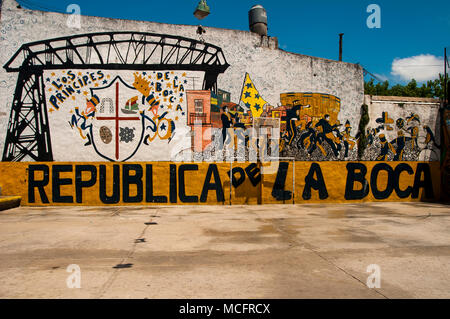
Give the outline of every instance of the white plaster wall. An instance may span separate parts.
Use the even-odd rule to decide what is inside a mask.
[[[249,73],[255,85],[266,101],[275,106],[280,102],[280,93],[293,92],[313,92],[331,94],[341,98],[341,111],[339,117],[342,124],[348,119],[353,127],[358,127],[361,106],[364,101],[362,68],[358,65],[312,57],[260,46],[261,40],[259,36],[249,32],[211,28],[207,27],[204,37],[207,42],[221,47],[230,66],[225,73],[219,76],[218,87],[230,92],[232,101],[239,102],[245,71]],[[4,65],[20,47],[24,43],[71,35],[107,31],[136,31],[183,36],[196,39],[196,26],[172,25],[148,22],[109,19],[94,17],[82,17],[82,29],[72,29],[67,26],[68,15],[18,9],[15,0],[3,0],[0,31],[0,66]],[[0,73],[0,151],[3,151],[6,129],[17,77],[17,73],[7,73],[1,68]],[[63,131],[58,138],[64,138]],[[91,160],[101,160],[95,157]]]

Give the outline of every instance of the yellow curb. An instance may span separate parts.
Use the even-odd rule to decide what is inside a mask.
[[[0,211],[9,209],[17,207],[19,207],[22,198],[19,196],[0,196]]]

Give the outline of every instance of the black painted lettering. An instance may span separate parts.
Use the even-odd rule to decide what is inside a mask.
[[[83,75],[85,76],[82,76],[83,82],[84,80],[84,85],[87,85],[89,80],[89,77],[87,75]]]
[[[179,197],[181,202],[186,203],[198,203],[199,199],[198,200],[198,196],[188,196],[186,195],[185,184],[185,172],[188,171],[198,171],[198,165],[196,164],[183,164],[179,166],[178,171],[178,179]]]
[[[143,175],[143,170],[141,165],[137,164],[123,164],[123,201],[126,203],[138,203],[142,202],[143,198],[143,183],[142,179]],[[130,185],[136,185],[136,195],[132,196],[130,194]],[[131,172],[135,172],[132,174],[131,176]]]
[[[372,191],[374,197],[379,200],[387,199],[392,193],[394,189],[394,181],[395,183],[394,173],[393,169],[386,163],[379,163],[374,166],[371,173],[370,184]],[[380,171],[386,171],[388,174],[388,179],[386,189],[382,191],[379,190],[377,184],[378,178]]]
[[[236,188],[240,186],[245,180],[245,172],[243,168],[239,167],[236,167],[232,169],[232,175],[230,175],[230,171],[227,172],[228,175],[232,177],[232,184],[234,188]],[[236,174],[239,174],[239,177],[236,176]]]
[[[49,101],[53,106],[54,107],[56,108],[54,109],[59,109],[58,102],[55,96],[53,94],[51,97],[50,95]]]
[[[200,199],[201,202],[207,202],[208,194],[209,190],[215,190],[216,192],[216,198],[217,202],[223,202],[225,201],[223,188],[221,182],[220,175],[216,164],[210,164],[208,169],[203,187]],[[211,183],[211,177],[214,176],[214,183]]]
[[[357,200],[365,198],[368,194],[370,190],[369,184],[365,178],[367,171],[367,169],[365,165],[361,163],[349,163],[346,165],[347,169],[347,178],[345,192],[345,200]],[[361,185],[361,189],[356,191],[354,187],[355,182],[359,182]]]
[[[74,181],[70,178],[60,178],[60,173],[67,172],[73,172],[73,168],[72,165],[52,165],[52,201],[55,203],[73,203],[73,196],[68,195],[63,197],[61,194],[61,186],[67,185],[71,185]]]
[[[91,187],[95,185],[97,180],[97,168],[93,165],[77,165],[75,168],[75,182],[76,198],[76,202],[79,203],[83,203],[83,195],[82,197],[83,188],[87,188]],[[87,172],[90,173],[90,178],[87,180],[83,180],[83,172]]]
[[[170,167],[170,190],[169,194],[170,202],[173,203],[177,203],[177,167],[175,164],[171,164]]]
[[[292,192],[290,191],[285,190],[285,185],[289,167],[289,162],[280,162],[279,165],[276,178],[273,187],[272,192],[272,196],[279,201],[291,200],[292,198]]]
[[[404,190],[403,191],[400,187],[400,177],[402,172],[406,172],[410,175],[414,175],[414,172],[410,165],[409,165],[405,163],[398,164],[394,171],[394,188],[396,193],[399,198],[404,199],[402,198],[407,198],[411,195],[412,191],[412,188],[413,187],[409,186]]]
[[[106,169],[106,165],[100,165],[99,170],[100,183],[99,186],[99,192],[100,200],[105,204],[114,204],[119,203],[120,199],[120,165],[113,165],[113,192],[111,196],[108,196],[106,190],[106,184],[107,178]]]
[[[320,165],[316,163],[313,163],[310,168],[309,174],[305,177],[305,187],[303,191],[302,198],[305,200],[311,200],[311,188],[319,192],[319,198],[322,200],[327,199],[329,195],[328,194],[326,186]],[[316,175],[316,178],[313,176]]]
[[[247,175],[249,178],[252,185],[256,187],[261,181],[261,177],[260,170],[257,165],[256,163],[253,163],[246,167],[245,171],[247,174]]]
[[[49,167],[46,165],[29,165],[28,170],[28,203],[35,203],[35,188],[37,188],[41,199],[41,203],[49,203],[49,200],[44,188],[44,187],[48,185],[49,181]],[[41,171],[43,175],[43,180],[36,180],[35,172]]]
[[[425,163],[419,163],[417,166],[417,171],[416,169],[414,184],[412,192],[412,198],[418,198],[419,196],[419,192],[420,188],[424,188],[425,192],[425,197],[429,199],[433,199],[434,197],[434,193],[433,188],[430,168],[429,164]],[[424,179],[422,179],[422,175],[424,175]]]
[[[153,190],[153,165],[147,163],[146,168],[146,202],[151,203],[167,203],[167,200],[168,202],[167,196],[160,196],[154,195]]]

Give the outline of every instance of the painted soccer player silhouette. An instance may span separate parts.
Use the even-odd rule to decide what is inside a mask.
[[[291,144],[296,137],[297,135],[297,128],[295,122],[295,121],[299,120],[299,113],[302,108],[308,108],[311,106],[309,105],[304,106],[297,100],[296,99],[293,103],[293,107],[287,110],[286,113],[287,136],[288,138],[288,145],[292,145]]]

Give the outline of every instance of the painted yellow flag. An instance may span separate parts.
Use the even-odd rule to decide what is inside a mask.
[[[245,106],[251,110],[253,118],[259,118],[263,112],[263,106],[268,103],[260,96],[258,91],[254,85],[248,73],[246,73],[245,79],[242,91],[241,100],[245,105]]]

